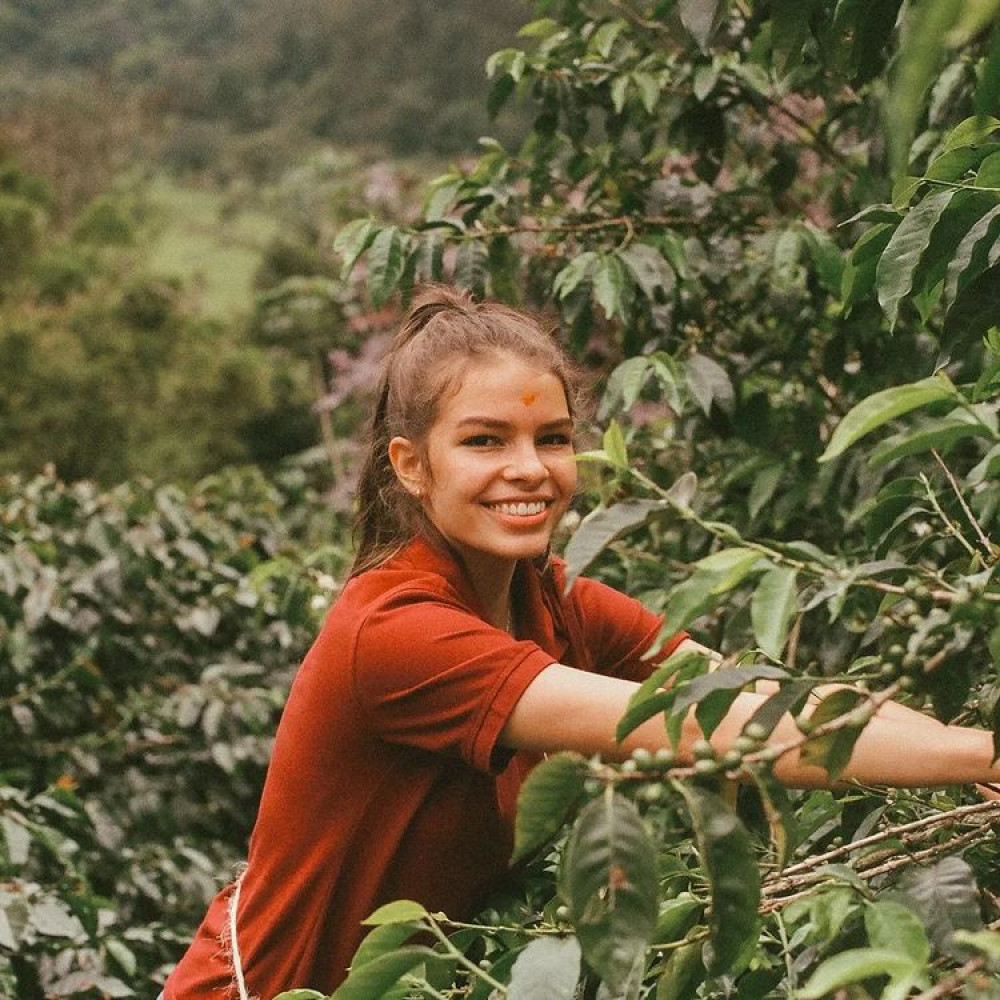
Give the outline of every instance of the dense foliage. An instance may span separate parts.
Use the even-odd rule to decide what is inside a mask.
[[[488,141],[477,163],[438,178],[426,196],[423,224],[409,228],[368,217],[343,228],[337,243],[349,272],[363,260],[374,303],[432,277],[518,301],[556,306],[570,344],[585,357],[611,362],[600,407],[601,444],[584,454],[598,506],[582,520],[566,550],[572,573],[589,568],[665,612],[668,633],[688,625],[730,659],[714,674],[700,656],[673,657],[636,696],[619,732],[660,713],[673,733],[692,706],[707,738],[739,689],[766,679],[778,688],[724,758],[704,740],[690,768],[669,755],[638,754],[621,768],[562,754],[538,767],[521,797],[517,854],[535,865],[526,898],[501,907],[435,950],[396,947],[418,926],[442,937],[449,920],[404,903],[382,910],[338,1000],[408,992],[529,997],[819,997],[847,989],[850,996],[996,995],[1000,936],[981,931],[997,914],[993,803],[960,807],[953,794],[785,793],[770,774],[779,749],[760,743],[784,711],[799,712],[822,680],[844,677],[854,688],[822,696],[813,712],[798,716],[801,752],[837,777],[870,714],[888,697],[999,733],[1000,593],[998,586],[1000,343],[995,326],[1000,299],[1000,131],[995,6],[970,3],[591,2],[546,0],[521,34],[532,43],[491,57],[493,109],[519,94],[535,108],[533,133],[518,150]],[[732,809],[728,778],[747,782]]]
[[[233,471],[208,480],[187,495],[173,487],[136,483],[103,493],[88,483],[67,486],[50,476],[5,480],[0,487],[0,828],[0,996],[9,998],[149,996],[187,940],[222,878],[241,857],[255,812],[272,736],[291,675],[305,650],[343,570],[346,551],[335,519],[294,469],[272,484],[254,471]]]

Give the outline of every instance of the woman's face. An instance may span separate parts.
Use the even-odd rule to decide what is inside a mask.
[[[542,555],[575,490],[577,478],[572,437],[573,425],[562,383],[557,376],[531,366],[508,354],[467,366],[462,374],[458,389],[444,399],[421,454],[410,445],[405,457],[397,444],[394,464],[407,489],[418,490],[426,515],[446,539],[459,551],[471,572],[489,573],[512,566],[518,559]]]

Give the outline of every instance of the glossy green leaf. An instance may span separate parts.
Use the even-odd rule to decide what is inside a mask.
[[[956,398],[955,390],[938,377],[930,377],[920,381],[883,390],[868,397],[853,407],[837,426],[824,453],[818,458],[821,463],[836,458],[861,438],[889,421],[914,409],[936,402]]]
[[[381,997],[405,975],[425,965],[445,962],[444,957],[429,948],[421,946],[406,946],[394,952],[381,955],[357,969],[352,968],[347,977],[331,996],[331,1000],[371,1000],[376,997]]]
[[[654,945],[670,944],[683,939],[688,932],[698,921],[703,910],[703,904],[689,893],[684,893],[677,897],[666,901],[661,905],[654,937]]]
[[[969,283],[989,266],[989,254],[1000,235],[1000,203],[975,222],[962,239],[948,265],[943,296],[946,303],[953,303]]]
[[[617,255],[628,269],[639,288],[648,299],[655,301],[669,292],[675,284],[675,273],[663,255],[654,247],[648,244],[634,242],[623,250],[617,251]]]
[[[338,233],[333,244],[333,250],[342,257],[341,277],[347,277],[360,257],[369,247],[379,231],[379,227],[371,219],[357,219],[344,226]]]
[[[757,643],[763,652],[774,659],[780,659],[791,624],[797,610],[797,572],[789,567],[777,566],[764,573],[757,585],[751,603],[751,620]]]
[[[516,863],[552,839],[562,827],[570,811],[582,799],[586,775],[586,761],[580,754],[566,752],[548,756],[532,770],[522,785],[518,795],[514,847],[511,862]]]
[[[368,280],[370,293],[373,304],[378,307],[385,304],[397,287],[403,274],[406,262],[403,237],[398,228],[393,225],[380,230],[372,243],[368,255]]]
[[[893,979],[918,978],[924,974],[925,969],[897,952],[884,949],[858,948],[842,952],[822,962],[802,989],[796,994],[803,1000],[819,1000],[846,986],[875,976],[888,976]]]
[[[409,900],[396,900],[380,907],[362,923],[369,926],[378,926],[397,923],[403,923],[419,921],[428,915],[422,904]]]
[[[771,7],[772,33],[772,56],[777,72],[785,74],[801,62],[803,49],[810,33],[810,20],[816,7],[818,0],[774,0]]]
[[[273,1000],[327,1000],[328,995],[311,989],[292,989],[294,990],[284,991],[274,996]]]
[[[779,690],[770,695],[755,711],[747,722],[747,726],[753,723],[763,727],[769,735],[784,714],[797,714],[818,682],[810,680],[797,680],[782,685]]]
[[[636,808],[630,801],[608,789],[606,793],[590,803],[581,811],[568,840],[559,869],[559,890],[569,909],[586,961],[613,990],[622,985],[652,939],[658,912],[658,884],[655,847]]]
[[[706,964],[710,975],[720,975],[731,967],[750,942],[756,940],[759,927],[757,912],[760,900],[760,875],[749,834],[738,818],[718,795],[695,784],[684,782],[677,786],[685,799],[692,821],[699,855],[709,883],[711,895],[710,932],[710,955]]]
[[[836,780],[848,764],[861,728],[855,725],[849,725],[809,740],[801,749],[800,756],[803,762],[825,768],[832,782]],[[864,698],[861,692],[851,689],[841,689],[825,697],[811,713],[810,722],[814,728],[830,722],[852,711]]]
[[[570,1000],[574,997],[581,970],[581,950],[579,942],[575,937],[558,938],[548,937],[532,941],[520,954],[513,966],[506,996],[508,1000]]]
[[[960,415],[922,421],[915,427],[888,438],[873,449],[869,457],[870,464],[875,468],[905,456],[928,452],[934,448],[944,455],[958,442],[970,437],[994,437],[989,428],[967,416],[964,411],[959,411]]]
[[[889,321],[890,330],[895,327],[898,316],[900,301],[908,295],[914,286],[915,275],[922,257],[930,242],[934,227],[949,206],[956,193],[953,189],[933,192],[906,215],[893,234],[879,260],[876,270],[876,283],[879,302]]]
[[[395,921],[377,925],[365,936],[352,959],[351,968],[357,969],[386,954],[394,953],[408,941],[427,927],[425,922],[418,920],[413,922],[405,921]]]
[[[566,588],[571,587],[574,581],[615,538],[645,523],[650,518],[668,509],[663,501],[655,500],[629,500],[608,508],[599,508],[585,517],[574,533],[565,550],[566,570]]]
[[[709,659],[703,654],[691,651],[674,653],[647,678],[643,681],[630,698],[626,711],[616,728],[616,740],[620,742],[639,725],[658,714],[669,710],[675,701],[679,685],[707,669]],[[670,681],[669,689],[661,690]]]

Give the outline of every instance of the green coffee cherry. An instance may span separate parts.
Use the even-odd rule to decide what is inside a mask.
[[[664,769],[668,769],[676,765],[676,755],[674,751],[664,748],[659,748],[654,755],[654,762],[657,767]]]
[[[701,739],[695,742],[692,747],[693,754],[696,760],[705,760],[714,761],[716,757],[716,751],[709,741]]]
[[[631,755],[631,758],[635,763],[639,770],[647,771],[653,766],[653,755],[648,749],[641,747],[634,750]]]
[[[718,763],[715,759],[700,758],[695,760],[693,765],[693,769],[696,774],[706,775],[716,773],[718,769]]]
[[[743,734],[750,739],[759,742],[767,739],[769,733],[766,727],[761,724],[753,721],[744,727]]]

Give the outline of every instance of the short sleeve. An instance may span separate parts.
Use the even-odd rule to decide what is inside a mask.
[[[358,632],[353,660],[354,690],[374,734],[389,742],[459,757],[482,771],[490,771],[496,742],[513,708],[533,679],[555,659],[534,642],[517,640],[480,619],[472,611],[437,595],[410,590],[391,595],[369,614]]]
[[[582,577],[575,581],[571,594],[587,645],[599,673],[640,682],[687,637],[687,633],[681,632],[671,636],[654,657],[646,659],[646,655],[660,634],[663,619],[646,608],[637,600],[595,580]]]

